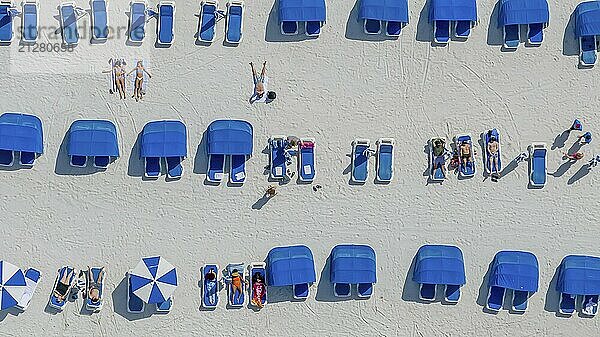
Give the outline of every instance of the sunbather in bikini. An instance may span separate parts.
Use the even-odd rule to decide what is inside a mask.
[[[89,281],[88,294],[87,294],[89,298],[93,304],[97,304],[101,300],[100,295],[100,288],[102,287],[103,281],[105,274],[104,268],[102,268],[98,276],[97,282],[93,279],[93,275],[89,266],[88,267],[87,276]]]
[[[75,272],[76,271],[72,270],[69,272],[65,272],[62,277],[56,285],[56,287],[53,292],[53,294],[57,299],[59,303],[65,301],[71,288],[71,282],[70,282]]]
[[[233,269],[232,273],[231,274],[231,282],[233,289],[233,295],[232,293],[233,298],[236,298],[236,293],[238,297],[239,295],[240,297],[243,292],[242,282],[242,278],[240,274],[237,269]]]
[[[266,291],[266,286],[265,286],[263,277],[259,272],[255,272],[253,276],[252,290],[253,296],[251,300],[252,303],[261,309],[264,305],[262,299]]]
[[[472,159],[471,146],[467,141],[463,141],[460,146],[460,156],[462,164],[465,165],[472,163]]]
[[[132,98],[135,98],[137,102],[138,101],[143,98],[143,89],[144,73],[146,73],[150,79],[152,77],[151,75],[145,68],[142,61],[138,61],[136,67],[127,74],[128,75],[134,72],[135,70],[135,76],[136,76],[135,80],[134,91]]]

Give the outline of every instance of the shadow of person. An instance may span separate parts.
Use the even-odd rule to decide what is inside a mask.
[[[569,179],[567,183],[568,185],[572,185],[573,184],[579,180],[584,177],[591,171],[591,167],[589,164],[585,164],[571,177]]]
[[[259,210],[263,208],[268,202],[271,198],[267,196],[266,192],[265,194],[252,205],[252,209],[257,210]]]
[[[575,162],[567,159],[564,163],[560,165],[558,169],[553,173],[549,173],[554,177],[560,177],[566,173],[571,167]]]
[[[551,147],[551,150],[564,147],[566,142],[568,139],[570,134],[570,130],[566,130],[556,136]]]
[[[579,43],[575,35],[575,23],[576,19],[573,11],[570,16],[566,26],[565,27],[563,35],[562,54],[566,56],[572,56],[579,55]]]
[[[502,28],[499,24],[500,0],[495,4],[490,17],[487,32],[487,41],[486,41],[489,46],[503,46],[504,43],[503,38],[503,32]]]

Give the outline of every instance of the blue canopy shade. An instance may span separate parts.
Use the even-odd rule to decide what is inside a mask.
[[[574,295],[600,295],[600,257],[569,255],[564,258],[561,264],[557,284],[557,291],[567,294]]]
[[[271,286],[286,286],[307,283],[311,283],[316,281],[316,276],[313,256],[311,250],[307,247],[303,245],[296,245],[298,246],[277,247],[270,250],[267,259],[267,283]]]
[[[331,252],[330,279],[332,283],[347,283],[351,284],[366,283],[376,283],[376,256],[374,250],[370,246],[364,245],[336,245]]]
[[[237,155],[252,155],[253,147],[253,129],[251,124],[245,121],[237,120],[216,120],[209,125],[207,137],[207,153],[210,154]]]
[[[437,245],[424,245],[418,250],[413,273],[413,281],[417,283],[424,284],[464,285],[466,282],[464,262],[462,251],[457,246]]]
[[[429,18],[431,22],[440,20],[441,21],[477,21],[477,11],[476,0],[432,0],[429,9]]]
[[[575,18],[576,24],[575,33],[576,37],[600,35],[600,1],[586,1],[588,2],[583,2],[578,5],[575,10]]]
[[[326,9],[324,0],[279,0],[279,22],[288,21],[298,21],[302,22],[311,21],[317,21],[324,22],[326,19]]]
[[[491,272],[489,278],[489,286],[495,286],[515,290],[519,290],[531,292],[535,292],[538,290],[539,272],[538,262],[536,256],[530,252],[516,251],[501,251],[496,254],[493,262]]]
[[[142,132],[141,141],[141,157],[187,157],[187,133],[185,125],[181,121],[171,120],[165,120],[163,121],[153,121],[146,124]]]
[[[104,156],[119,157],[119,152],[116,128],[112,122],[105,120],[76,120],[71,126],[69,132],[69,136],[68,155],[89,156]]]
[[[35,116],[18,113],[5,113],[0,116],[0,149],[5,150],[31,152],[41,154],[43,153],[43,135],[42,124],[39,118]]]
[[[359,19],[369,19],[385,21],[390,21],[408,23],[408,5],[407,0],[361,0],[360,2]]]
[[[547,0],[501,0],[501,5],[499,13],[499,25],[501,26],[517,24],[548,23],[549,21],[549,12]]]

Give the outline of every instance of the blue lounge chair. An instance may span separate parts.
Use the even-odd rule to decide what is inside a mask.
[[[369,19],[365,19],[364,22],[364,30],[365,34],[380,34],[381,32],[381,21],[379,20]]]
[[[531,186],[538,187],[542,187],[545,185],[547,178],[547,172],[546,161],[547,147],[545,143],[534,143],[529,147],[530,157],[530,182]]]
[[[215,264],[208,264],[204,265],[201,271],[202,285],[202,307],[207,308],[213,309],[218,305],[219,297],[218,293],[219,289],[218,276],[219,270],[219,266]],[[207,279],[206,275],[208,275],[211,270],[214,274],[214,279]]]
[[[270,178],[273,179],[280,180],[285,178],[287,174],[287,166],[285,154],[286,142],[285,136],[274,136],[269,140],[270,156]]]
[[[11,11],[12,3],[0,3],[0,43],[10,43],[14,37],[13,26],[13,16]]]
[[[24,166],[32,166],[34,163],[36,158],[36,154],[33,152],[20,151],[20,164]]]
[[[38,284],[41,277],[41,273],[37,270],[33,268],[26,269],[25,275],[26,287],[22,297],[18,301],[16,307],[24,312],[27,309],[34,294]]]
[[[394,139],[390,138],[380,138],[376,143],[377,147],[376,176],[378,181],[383,182],[390,182],[393,178],[393,172],[394,160],[393,151],[395,143]]]
[[[22,26],[22,42],[32,43],[38,40],[38,36],[39,6],[37,0],[26,0],[22,6],[23,15]]]
[[[434,23],[434,39],[435,43],[442,44],[448,43],[450,39],[450,21],[444,20],[436,20]]]
[[[241,184],[245,182],[246,176],[245,165],[247,158],[245,155],[232,155],[230,163],[230,170],[229,179],[230,183],[235,184]]]
[[[360,298],[367,298],[371,297],[373,290],[373,284],[371,283],[358,283],[357,286],[357,296]]]
[[[281,31],[283,35],[297,35],[298,33],[298,22],[294,21],[285,21],[281,22]]]
[[[456,140],[456,148],[460,153],[460,148],[463,143],[469,144],[470,148],[470,160],[466,160],[461,156],[459,156],[459,175],[464,178],[473,177],[476,172],[476,166],[474,158],[474,150],[471,136],[467,134],[463,135],[458,135],[455,140]]]
[[[70,158],[70,165],[74,167],[85,167],[87,164],[87,156],[73,155]]]
[[[161,171],[161,162],[160,164],[161,159],[158,157],[145,157],[145,176],[148,178],[156,178],[160,175]]]
[[[292,286],[293,288],[293,295],[294,299],[299,300],[303,300],[307,298],[308,298],[309,292],[309,284],[307,283],[303,283],[301,284],[296,284]]]
[[[455,36],[462,39],[465,39],[469,37],[471,32],[471,29],[472,21],[460,20],[455,22]]]
[[[597,45],[595,36],[583,36],[579,38],[580,52],[580,61],[581,65],[586,66],[592,66],[596,64],[597,58]]]
[[[106,41],[108,38],[109,29],[108,27],[107,4],[107,0],[92,0],[91,9],[92,39],[98,41]]]
[[[255,294],[254,284],[258,278],[262,279],[263,286],[264,290],[260,295],[260,299],[262,306],[257,305],[253,303],[255,307],[261,308],[267,304],[266,267],[266,262],[252,262],[249,267],[250,275],[249,274],[250,282],[249,287],[250,285],[251,300],[259,296]]]
[[[529,291],[528,293],[527,291],[513,290],[513,291],[512,310],[516,312],[525,312],[527,308],[528,304]]]
[[[214,41],[215,35],[215,28],[217,17],[217,11],[218,5],[217,1],[212,0],[208,0],[201,3],[200,21],[199,23],[198,40],[202,42],[210,43]]]
[[[14,154],[12,150],[6,150],[0,149],[0,166],[12,166],[14,161]]]
[[[493,286],[491,286],[489,290],[489,294],[487,299],[486,308],[489,310],[494,311],[498,311],[502,309],[504,298],[505,292],[505,288]]]
[[[312,182],[315,177],[315,142],[314,138],[303,138],[299,140],[298,165],[298,169],[299,177],[300,181],[305,182]]]
[[[160,1],[158,5],[158,13],[157,40],[158,44],[165,45],[172,45],[174,38],[174,25],[175,3],[172,1]]]
[[[110,162],[110,157],[108,156],[95,156],[94,159],[94,165],[95,167],[103,169],[107,168]]]
[[[101,310],[103,306],[104,281],[106,278],[106,271],[103,277],[102,282],[100,282],[100,275],[103,269],[104,268],[99,268],[93,267],[95,268],[90,268],[91,275],[87,275],[87,293],[89,294],[92,283],[98,284],[99,296],[99,300],[96,302],[91,300],[88,295],[85,301],[87,310],[97,312]]]
[[[598,308],[599,295],[585,295],[582,304],[582,308],[581,313],[584,315],[591,317],[595,316],[597,314]]]
[[[519,25],[513,24],[511,25],[504,25],[503,27],[504,43],[504,47],[508,49],[516,49],[518,46],[520,42],[519,31]]]
[[[167,175],[169,178],[176,179],[181,178],[183,172],[183,168],[181,164],[182,158],[183,157],[168,157],[166,158],[167,170]]]
[[[352,163],[351,180],[356,183],[365,183],[367,179],[368,175],[368,166],[370,145],[370,141],[366,139],[355,139],[352,144]]]
[[[167,313],[171,310],[173,302],[172,297],[171,297],[166,300],[166,301],[159,303],[156,304],[156,312],[159,313]]]
[[[226,268],[224,278],[227,283],[228,287],[228,304],[232,307],[242,307],[245,302],[246,276],[246,271],[245,267],[243,263],[235,263],[229,264]],[[240,276],[242,285],[242,291],[236,291],[233,286],[231,280],[231,276],[236,269]]]
[[[334,291],[334,295],[341,298],[350,297],[351,295],[351,285],[347,283],[334,283],[333,286]]]
[[[128,37],[129,41],[135,43],[140,43],[144,41],[145,35],[145,27],[147,16],[147,5],[145,0],[132,0],[130,4],[129,27],[129,32]]]
[[[437,286],[434,284],[421,284],[420,287],[419,298],[424,301],[434,301],[436,297],[436,290]]]
[[[446,151],[445,149],[446,139],[443,137],[435,137],[430,140],[429,145],[429,161],[430,181],[443,181],[447,178],[442,167],[445,166]],[[437,142],[442,142],[444,145],[444,150],[440,156],[436,156],[434,152],[434,147]]]
[[[319,21],[307,21],[305,25],[306,31],[306,35],[310,37],[315,37],[320,35],[321,26],[321,22]]]
[[[77,15],[74,2],[64,2],[59,6],[60,14],[62,31],[62,35],[63,43],[68,46],[73,46],[77,44],[79,40],[79,36],[77,24]]]
[[[569,294],[561,293],[561,296],[559,304],[559,313],[563,315],[571,315],[575,312],[576,306],[576,302],[577,296]]]
[[[221,154],[210,154],[208,160],[207,180],[210,182],[218,183],[222,181],[224,173],[225,160],[225,156]]]
[[[227,11],[226,28],[225,32],[226,36],[225,39],[227,43],[232,44],[238,44],[241,42],[243,34],[243,25],[244,3],[241,1],[233,1],[227,4]]]
[[[50,294],[49,306],[59,311],[62,311],[70,295],[75,275],[74,271],[68,280],[69,284],[64,294],[61,292],[61,296],[64,296],[64,301],[58,298],[54,292],[58,290],[57,287],[59,282],[65,274],[71,273],[75,269],[65,266],[58,270],[58,273],[51,295]]]
[[[536,23],[532,24],[528,24],[528,43],[532,45],[540,45],[543,41],[543,34],[544,24],[542,23]]]
[[[456,303],[459,301],[460,297],[460,286],[458,285],[446,285],[445,290],[445,296],[444,298],[446,302],[451,303]]]
[[[127,277],[128,286],[127,299],[127,310],[129,313],[136,314],[144,312],[145,307],[145,303],[137,296],[133,293],[131,282],[130,274],[128,272]]]
[[[387,21],[386,24],[386,35],[392,37],[397,37],[401,35],[402,27],[403,23],[396,21]]]

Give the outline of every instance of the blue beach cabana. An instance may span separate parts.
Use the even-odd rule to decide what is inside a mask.
[[[444,294],[444,300],[452,304],[458,302],[460,298],[460,287],[466,283],[464,260],[462,252],[458,247],[445,245],[424,245],[418,250],[415,262],[413,277],[413,281],[420,284],[420,300],[433,301],[436,297],[436,291],[437,285],[442,285],[445,287]]]
[[[513,291],[512,310],[518,312],[526,311],[529,295],[538,291],[539,275],[538,261],[535,255],[529,252],[519,251],[501,251],[496,254],[494,259],[489,277],[489,294],[487,302],[487,308],[493,311],[497,311],[502,308],[505,291],[508,289]]]
[[[161,158],[165,158],[168,177],[173,178],[180,178],[184,170],[180,163],[187,155],[187,133],[185,125],[181,121],[175,120],[162,120],[149,122],[144,126],[141,137],[140,152],[140,157],[145,160],[145,176],[149,178],[157,178],[161,172]]]
[[[14,161],[14,156],[15,152],[20,154],[20,164],[27,166],[33,165],[37,155],[43,154],[43,133],[41,120],[36,116],[17,113],[5,113],[0,116],[0,165],[5,166],[12,166]]]
[[[221,181],[223,177],[226,157],[230,157],[230,171],[229,178],[231,183],[238,184],[242,184],[245,180],[246,176],[245,165],[247,159],[252,155],[253,149],[253,130],[252,126],[249,122],[240,120],[215,120],[209,126],[207,132],[207,152],[208,158],[207,179],[208,181],[217,183]]]
[[[596,36],[600,35],[600,1],[587,1],[579,4],[575,10],[575,35],[579,42],[580,58],[580,63],[585,66],[591,66],[595,64],[597,59],[597,40]]]
[[[475,25],[478,19],[477,12],[476,0],[431,0],[429,11],[429,20],[432,22],[434,30],[434,41],[437,43],[447,43],[450,39],[451,23],[454,23],[454,32],[456,37],[464,39],[468,38],[471,32],[471,28]]]
[[[298,25],[301,21],[305,23],[305,32],[307,36],[318,36],[322,25],[326,20],[326,11],[325,0],[279,0],[279,20],[282,34],[287,35],[294,35],[298,34]]]
[[[105,120],[76,120],[71,126],[69,130],[68,155],[70,156],[70,165],[77,167],[86,167],[88,157],[94,157],[94,166],[100,168],[106,168],[110,162],[111,157],[115,158],[119,157],[119,151],[116,127],[112,122]]]
[[[547,0],[501,0],[499,14],[499,26],[503,28],[504,44],[505,48],[513,49],[517,48],[520,41],[519,25],[527,25],[528,29],[527,40],[530,45],[540,45],[543,41],[543,30],[549,22],[549,12]]]
[[[304,299],[308,297],[309,291],[309,284],[316,282],[316,276],[313,256],[311,250],[307,247],[303,245],[298,245],[294,246],[277,247],[270,250],[267,257],[267,284],[270,286],[293,286],[294,299]]]
[[[375,251],[370,246],[364,245],[338,245],[333,248],[330,258],[330,280],[333,284],[334,290],[334,295],[338,297],[349,297],[351,294],[351,285],[356,283],[358,297],[367,298],[372,295],[373,285],[376,281],[376,258]]]
[[[560,266],[556,287],[557,291],[561,294],[559,306],[559,313],[566,315],[571,315],[575,310],[577,296],[583,296],[582,305],[583,309],[582,313],[590,315],[595,315],[598,305],[598,298],[600,294],[600,258],[591,256],[569,255],[564,258]]]
[[[409,22],[408,15],[408,5],[407,0],[360,0],[360,7],[358,16],[360,20],[364,20],[364,32],[367,34],[379,34],[381,31],[381,22],[386,22],[386,35],[396,37],[401,34],[401,29]]]

